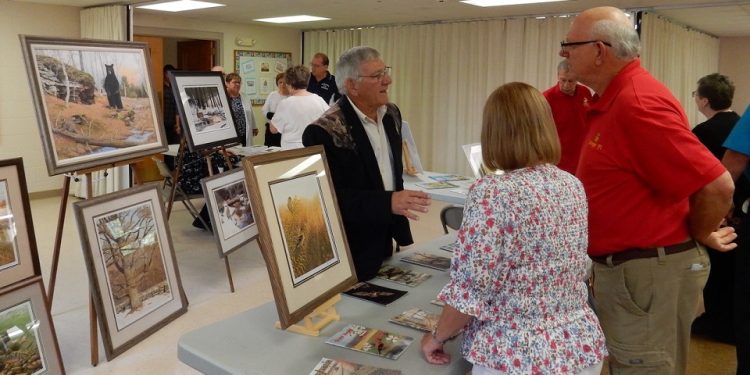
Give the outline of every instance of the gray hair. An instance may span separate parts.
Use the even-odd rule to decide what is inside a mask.
[[[623,60],[630,60],[636,58],[640,55],[641,45],[639,37],[633,25],[629,25],[625,23],[606,19],[598,21],[593,25],[592,32],[593,38],[611,43],[616,57]]]
[[[347,80],[355,80],[359,78],[359,69],[361,64],[366,61],[380,59],[381,57],[380,53],[374,48],[367,46],[357,46],[346,51],[340,56],[336,65],[336,83],[341,94],[346,95],[348,94],[346,86]]]
[[[570,64],[567,60],[564,60],[560,61],[557,67],[557,71],[560,72],[560,71],[569,72],[570,70]]]

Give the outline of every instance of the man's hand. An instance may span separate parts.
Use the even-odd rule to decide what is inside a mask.
[[[431,203],[431,199],[428,194],[420,191],[408,190],[403,190],[401,191],[393,192],[391,206],[392,204],[392,212],[397,215],[402,215],[413,220],[419,220],[418,216],[410,211],[417,211],[423,213],[428,212],[428,207]]]
[[[737,244],[733,242],[737,237],[737,235],[734,228],[730,226],[726,226],[719,229],[715,231],[710,233],[704,240],[700,242],[704,245],[721,252],[726,252],[735,249],[737,246]]]

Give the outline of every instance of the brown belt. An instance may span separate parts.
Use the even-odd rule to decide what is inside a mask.
[[[658,248],[630,248],[623,251],[607,255],[597,256],[592,256],[591,259],[595,262],[607,265],[608,264],[608,259],[610,259],[612,265],[617,265],[630,260],[656,257],[659,255]],[[694,240],[690,239],[688,241],[674,245],[664,246],[664,254],[667,255],[683,252],[695,248],[696,244]]]

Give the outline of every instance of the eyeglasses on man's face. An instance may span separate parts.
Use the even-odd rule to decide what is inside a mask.
[[[571,48],[569,47],[574,47],[587,44],[596,43],[601,43],[609,47],[613,46],[608,42],[600,40],[591,40],[575,42],[568,42],[564,40],[560,42],[560,48],[563,50],[568,50]]]
[[[386,66],[383,70],[371,75],[358,75],[358,78],[370,78],[375,79],[379,81],[383,80],[385,76],[391,76],[391,72],[392,68],[390,66]]]

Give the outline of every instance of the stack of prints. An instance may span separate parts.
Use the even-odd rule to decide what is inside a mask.
[[[409,268],[404,268],[391,265],[383,265],[380,269],[376,277],[412,287],[416,287],[432,276],[429,274],[418,272]]]
[[[386,369],[354,363],[342,360],[337,360],[326,358],[322,358],[320,361],[309,375],[402,375],[402,372],[398,370]]]
[[[412,337],[404,336],[354,324],[349,324],[340,331],[329,338],[326,343],[332,345],[351,349],[357,351],[395,360],[399,358],[402,354],[414,340]]]

